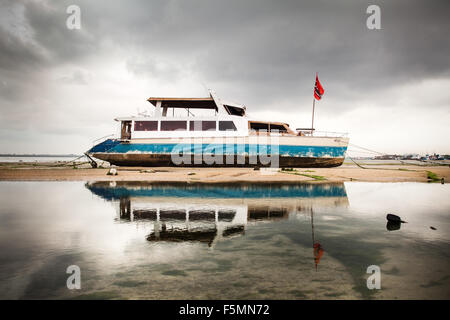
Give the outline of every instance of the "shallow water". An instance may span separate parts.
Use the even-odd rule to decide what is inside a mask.
[[[71,298],[99,299],[375,299],[450,299],[450,186],[438,184],[398,183],[353,183],[322,185],[255,186],[211,185],[149,185],[138,183],[24,182],[0,182],[0,299],[62,299]],[[68,290],[66,268],[75,264],[81,269],[81,290]],[[369,290],[365,282],[370,275],[366,272],[369,265],[378,265],[381,271],[381,290]],[[387,231],[386,213],[395,213],[408,223],[402,224],[398,230]],[[323,253],[316,266],[313,243],[322,245]]]

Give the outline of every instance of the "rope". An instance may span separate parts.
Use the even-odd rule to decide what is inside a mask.
[[[362,147],[352,143],[349,143],[349,145],[351,145],[357,148],[359,148],[370,152],[373,153],[381,155],[388,155],[385,153],[383,153],[376,151],[366,148]]]
[[[64,161],[66,162],[58,165],[54,165],[55,167],[64,166],[75,166],[75,161],[81,158],[85,157],[85,155],[82,155],[69,161]],[[76,165],[86,164],[84,163],[90,163],[88,162],[83,162]],[[72,163],[74,164],[71,164]]]
[[[365,167],[364,167],[359,164],[352,159],[354,158],[352,158],[349,156],[348,156],[351,160],[353,162],[359,167],[363,169],[370,169]]]
[[[387,153],[383,153],[378,151],[373,150],[363,147],[357,145],[352,143],[349,143],[349,145],[350,145],[357,148],[368,151],[368,153],[371,153],[381,155],[388,155]],[[423,165],[412,163],[406,163],[406,162],[402,160],[398,160],[401,164],[406,165],[404,164],[410,165],[423,166]],[[369,169],[363,167],[357,163],[349,156],[348,156],[357,166],[364,169]],[[356,152],[358,152],[357,150]]]
[[[383,155],[387,155],[386,154],[363,147],[357,145],[352,143],[349,143],[349,145],[350,145],[357,148],[368,151],[368,152],[365,153],[368,153]],[[356,164],[359,168],[364,169],[370,169],[365,167],[364,167],[356,162],[352,157],[348,156],[352,162]],[[357,150],[356,152],[358,152]]]
[[[76,163],[75,162],[75,161],[81,158],[85,157],[85,155],[81,155],[81,156],[75,158],[69,161],[64,161],[64,163],[54,164],[35,163],[34,167],[35,166],[42,167],[57,167],[74,166],[79,166],[85,164],[89,164],[90,162],[91,161],[87,161]]]
[[[364,150],[368,151],[362,153],[370,153],[382,155],[386,155],[388,154],[384,153],[359,146],[355,144],[351,143],[349,143],[349,145]],[[370,169],[389,170],[396,170],[398,169],[382,168],[370,168],[364,167],[355,161],[352,157],[348,156],[352,162],[356,164],[359,168],[364,169]],[[413,163],[408,163],[402,160],[397,160],[403,165],[411,165],[423,167],[427,165],[425,163],[425,165]],[[430,163],[436,165],[447,165],[445,164],[433,162],[428,162]],[[354,151],[357,152],[362,152],[360,151]],[[424,161],[423,161],[423,162],[428,163]]]
[[[368,151],[368,152],[359,151],[353,150],[348,150],[351,151],[362,153],[369,153],[383,155],[389,155],[386,153],[384,153],[373,150],[366,148],[350,143],[348,144],[351,145],[354,147],[362,149]],[[437,165],[445,165],[447,164],[437,162],[433,162],[429,160],[427,161],[423,161],[421,162],[429,163]],[[408,163],[404,161],[399,159],[398,161],[399,161],[403,164],[420,166],[424,166],[423,165],[412,163]],[[356,163],[350,156],[348,156],[352,161]]]

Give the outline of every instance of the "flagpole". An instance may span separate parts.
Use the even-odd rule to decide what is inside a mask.
[[[313,103],[312,118],[311,134],[311,136],[313,135],[314,127],[314,118],[315,102],[315,97],[313,97]]]
[[[314,94],[313,96],[313,102],[312,119],[311,132],[311,136],[313,136],[314,130],[314,119],[315,103],[315,99],[316,101]],[[317,81],[318,74],[316,71],[316,78],[314,86],[314,91],[317,83]]]

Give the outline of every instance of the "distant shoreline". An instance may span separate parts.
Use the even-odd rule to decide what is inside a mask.
[[[0,157],[15,157],[19,158],[26,157],[62,157],[66,158],[71,157],[79,157],[82,155],[72,154],[0,154]]]

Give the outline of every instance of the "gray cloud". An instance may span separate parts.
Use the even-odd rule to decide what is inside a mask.
[[[176,61],[183,64],[179,71],[190,72],[209,85],[216,85],[226,92],[236,93],[235,87],[246,87],[237,98],[257,104],[274,102],[283,97],[305,91],[310,93],[315,71],[319,71],[330,93],[343,99],[372,97],[387,88],[408,82],[420,81],[425,78],[449,77],[448,53],[450,53],[450,41],[442,41],[450,30],[447,14],[450,8],[447,1],[435,1],[430,5],[420,1],[379,2],[382,10],[382,31],[371,31],[366,28],[366,8],[372,2],[332,1],[301,2],[297,1],[259,1],[169,1],[139,2],[126,9],[116,6],[105,10],[106,15],[117,18],[106,20],[95,32],[112,38],[119,47],[125,46],[148,58],[129,70],[141,75],[147,72],[149,77],[166,77],[166,70],[158,70],[158,62],[167,65],[164,61]],[[176,76],[176,70],[169,68],[170,73]]]
[[[449,1],[294,1],[247,0],[243,1],[198,0],[180,1],[147,1],[20,1],[6,1],[2,6],[0,33],[0,105],[3,114],[0,119],[3,126],[22,116],[23,127],[35,126],[32,118],[24,116],[34,109],[51,118],[54,112],[65,108],[63,93],[73,95],[78,92],[86,98],[75,96],[77,103],[96,108],[93,102],[105,98],[105,104],[114,105],[117,111],[121,108],[115,100],[104,95],[102,79],[111,83],[120,79],[103,79],[105,64],[111,60],[111,71],[123,65],[131,81],[146,83],[153,92],[142,92],[141,100],[148,95],[159,95],[158,90],[167,84],[183,86],[186,78],[213,88],[222,95],[255,107],[251,110],[261,111],[273,109],[273,104],[279,104],[278,112],[290,112],[302,106],[310,107],[315,72],[319,72],[319,76],[325,87],[324,99],[334,103],[321,103],[322,110],[330,112],[350,112],[357,106],[368,104],[381,108],[387,108],[400,102],[405,97],[394,94],[402,87],[419,85],[425,81],[448,81],[450,77],[450,41],[446,40],[450,30],[448,19],[450,5]],[[68,30],[65,26],[67,5],[79,4],[82,15],[82,30]],[[372,31],[366,28],[366,9],[369,4],[378,4],[381,8],[381,30]],[[85,120],[85,115],[71,111],[73,127],[91,126],[103,116],[102,111],[94,111],[90,119]],[[435,110],[449,108],[448,93],[438,92],[433,95]],[[83,92],[69,89],[80,84],[87,84]],[[68,129],[68,134],[74,134],[74,130]]]

